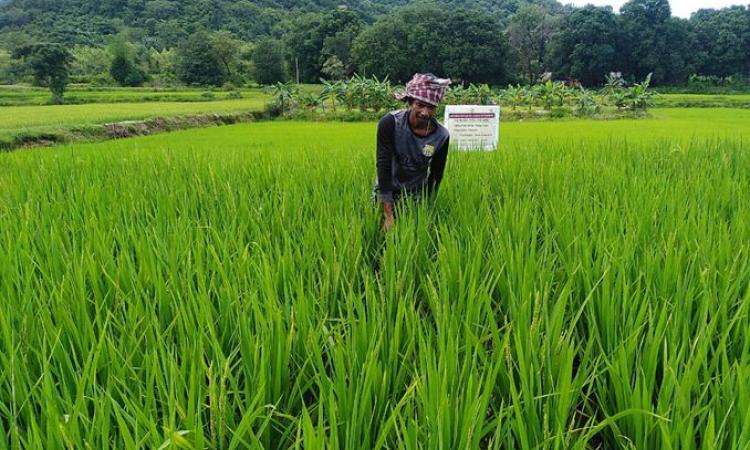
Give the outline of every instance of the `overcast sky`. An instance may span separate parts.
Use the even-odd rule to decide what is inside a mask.
[[[710,8],[717,9],[733,5],[748,5],[750,0],[670,0],[670,4],[673,16],[688,18],[691,13],[703,8]],[[619,12],[619,9],[627,0],[559,0],[564,4],[570,3],[578,6],[582,6],[588,4],[593,4],[599,6],[604,6],[608,5],[612,6],[615,12]]]

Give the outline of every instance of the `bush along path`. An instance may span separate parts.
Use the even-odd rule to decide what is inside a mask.
[[[648,116],[647,111],[654,103],[654,92],[650,90],[651,75],[642,82],[628,86],[619,74],[613,73],[607,76],[607,83],[602,89],[597,91],[586,89],[578,83],[547,80],[532,86],[510,85],[505,89],[495,90],[485,84],[453,85],[448,90],[444,104],[485,105],[500,105],[504,120],[543,120],[576,117],[595,119],[637,118]],[[323,87],[318,93],[300,89],[292,83],[279,83],[269,88],[268,92],[273,99],[269,107],[274,114],[300,120],[340,120],[349,121],[377,119],[384,111],[401,108],[403,104],[392,97],[394,89],[388,79],[367,78],[355,75],[351,80],[331,81],[321,80]],[[438,111],[438,116],[442,115],[444,105]]]

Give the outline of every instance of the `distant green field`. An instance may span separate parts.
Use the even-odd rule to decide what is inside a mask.
[[[660,140],[678,143],[684,143],[696,138],[716,138],[749,136],[750,132],[750,110],[741,109],[715,108],[696,109],[692,108],[659,108],[650,110],[653,118],[633,120],[592,121],[588,120],[551,121],[532,124],[508,122],[501,125],[501,133],[507,139],[502,142],[510,144],[529,140],[538,141],[574,141],[582,139],[618,140],[622,138],[639,142]]]
[[[244,88],[235,90],[199,88],[159,88],[137,87],[133,88],[109,87],[94,87],[82,85],[72,85],[65,91],[65,100],[67,104],[136,102],[198,102],[231,99],[239,93],[243,98],[253,98],[265,95],[262,88]],[[18,106],[47,105],[51,99],[49,89],[22,85],[8,86],[0,86],[0,106]],[[303,85],[303,89],[313,89],[313,86]]]
[[[72,86],[65,93],[65,102],[70,104],[93,103],[138,102],[177,101],[206,101],[228,99],[230,91],[191,88],[171,89],[137,88],[123,88],[109,87],[97,88]],[[18,106],[47,105],[50,100],[50,93],[48,89],[28,86],[0,86],[0,106]],[[244,89],[237,91],[244,97],[253,97],[259,95],[263,90],[257,89]]]
[[[716,108],[720,107],[739,108],[750,108],[750,94],[721,95],[699,94],[659,94],[655,99],[655,104],[659,107],[693,107]]]
[[[262,110],[267,100],[265,95],[257,93],[250,97],[234,100],[227,100],[207,102],[164,102],[142,103],[96,103],[80,105],[22,106],[0,108],[0,140],[7,139],[20,133],[31,133],[52,132],[80,125],[97,124],[162,116],[193,115],[207,113],[224,113],[253,110]]]
[[[435,201],[404,205],[389,236],[378,233],[380,212],[368,200],[375,173],[375,123],[259,122],[0,155],[0,448],[91,449],[448,449],[742,449],[750,447],[750,188],[750,110],[663,109],[647,120],[503,123],[498,152],[450,152],[446,176]]]

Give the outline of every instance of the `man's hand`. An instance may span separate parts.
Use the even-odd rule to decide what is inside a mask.
[[[382,225],[381,230],[384,233],[388,232],[393,226],[395,222],[393,210],[393,203],[389,202],[384,202],[384,220]]]

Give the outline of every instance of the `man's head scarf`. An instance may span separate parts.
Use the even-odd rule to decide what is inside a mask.
[[[396,93],[395,96],[398,100],[407,100],[412,99],[419,100],[434,106],[437,106],[443,98],[447,87],[450,83],[450,79],[445,79],[439,78],[430,73],[422,74],[417,72],[410,81],[406,85],[405,92]]]

